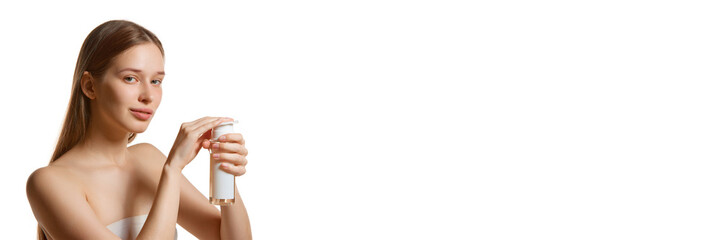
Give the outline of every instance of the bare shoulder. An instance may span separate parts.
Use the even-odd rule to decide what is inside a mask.
[[[31,194],[42,191],[48,188],[53,188],[55,189],[60,188],[64,190],[71,190],[80,191],[81,189],[78,179],[74,177],[72,172],[63,167],[51,166],[47,166],[35,170],[28,178],[26,188],[29,198]]]
[[[147,162],[149,160],[156,164],[165,162],[166,157],[158,148],[153,145],[149,143],[138,143],[127,148],[132,154],[138,158],[142,158],[144,161],[142,162]]]
[[[67,168],[55,166],[48,166],[35,170],[29,177],[27,183],[27,197],[34,215],[36,219],[46,233],[56,239],[118,239],[115,235],[102,225],[92,209],[87,202],[84,190],[80,181]],[[81,228],[76,226],[84,226]]]
[[[57,197],[64,197],[73,195],[78,196],[83,196],[84,194],[82,187],[82,183],[75,177],[74,177],[72,172],[63,167],[51,166],[47,166],[35,170],[28,178],[26,185],[26,193],[29,201],[32,203],[45,199]]]
[[[153,145],[149,143],[139,143],[128,147],[129,151],[136,153],[154,154],[158,155],[156,154],[162,155],[162,153],[158,148]]]
[[[149,143],[140,143],[128,147],[129,152],[133,155],[132,159],[136,164],[134,165],[139,167],[137,171],[141,173],[144,178],[149,181],[152,185],[157,186],[157,182],[160,178],[162,171],[163,166],[165,163],[167,158],[160,150],[153,145]]]

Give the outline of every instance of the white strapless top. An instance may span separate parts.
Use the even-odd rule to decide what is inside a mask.
[[[142,228],[148,216],[147,214],[143,215],[140,215],[119,220],[107,226],[107,228],[120,238],[124,240],[134,240],[137,236]],[[177,227],[175,233],[175,239],[177,240]]]

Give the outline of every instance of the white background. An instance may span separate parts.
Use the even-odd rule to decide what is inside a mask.
[[[34,239],[36,224],[25,195],[25,181],[32,171],[47,164],[54,147],[67,106],[75,61],[84,38],[96,26],[112,18],[135,21],[157,34],[165,46],[167,74],[162,103],[150,127],[133,142],[150,142],[167,154],[182,123],[208,115],[238,118],[250,152],[247,174],[236,179],[250,216],[255,239],[721,239],[720,111],[721,9],[710,1],[316,1],[263,1],[154,4],[143,1],[87,2],[70,4],[65,1],[0,3],[0,53],[2,125],[2,234],[17,239]],[[201,192],[207,194],[207,152],[203,151],[183,172]],[[193,239],[181,227],[181,239]]]

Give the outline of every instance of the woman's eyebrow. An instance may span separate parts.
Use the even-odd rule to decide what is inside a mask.
[[[125,69],[121,69],[117,72],[120,73],[126,71],[130,71],[138,73],[141,73],[142,71],[138,69],[132,68],[123,68]],[[157,74],[161,75],[165,75],[165,72],[163,71],[158,71]]]

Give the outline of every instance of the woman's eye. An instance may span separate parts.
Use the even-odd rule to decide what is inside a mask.
[[[127,82],[137,81],[136,80],[136,78],[131,76],[127,77],[126,77],[123,79]]]
[[[160,85],[162,82],[162,80],[152,80],[151,83],[156,85]]]

